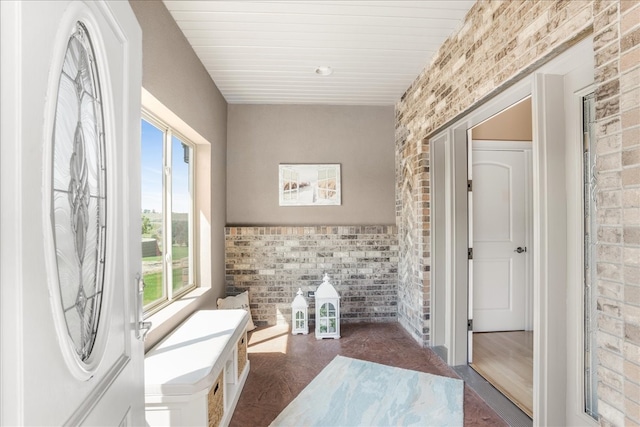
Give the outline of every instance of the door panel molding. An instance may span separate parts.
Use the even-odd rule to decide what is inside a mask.
[[[114,364],[94,390],[88,395],[64,424],[70,426],[76,426],[83,425],[86,419],[93,410],[98,404],[104,395],[123,372],[131,360],[128,356],[122,355]]]
[[[478,151],[487,150],[494,151],[492,150],[509,151],[532,151],[532,141],[506,141],[502,140],[498,141],[488,140],[473,140],[473,149]]]
[[[22,381],[22,375],[24,368],[24,350],[21,333],[23,328],[23,287],[18,285],[23,284],[22,241],[22,233],[24,217],[22,206],[22,193],[15,183],[19,182],[23,172],[21,142],[23,138],[22,127],[22,107],[21,90],[24,74],[22,67],[21,33],[23,29],[21,15],[22,3],[0,1],[0,63],[2,67],[0,74],[0,145],[2,154],[0,158],[0,210],[2,214],[0,220],[0,284],[15,284],[11,286],[0,286],[0,349],[2,353],[0,359],[0,425],[24,425],[24,387]]]

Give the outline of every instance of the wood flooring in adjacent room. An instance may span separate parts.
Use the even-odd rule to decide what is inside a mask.
[[[470,366],[526,413],[529,417],[533,417],[533,331],[514,331],[512,332],[473,333],[473,362]]]
[[[261,327],[250,333],[248,347],[250,366],[249,375],[230,423],[233,427],[258,426],[268,426],[277,416],[336,355],[340,355],[438,375],[459,378],[457,374],[431,350],[423,348],[397,323],[384,323],[364,324],[341,324],[341,339],[316,340],[314,334],[292,336],[286,326]],[[465,426],[504,426],[508,425],[475,392],[465,385],[464,406]]]

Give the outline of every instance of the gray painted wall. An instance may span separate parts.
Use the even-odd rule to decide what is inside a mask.
[[[216,159],[224,167],[224,150],[226,146],[226,125],[227,103],[181,31],[162,2],[158,0],[131,0],[130,4],[142,29],[143,35],[143,87],[211,143],[213,147],[218,147],[219,153],[212,153],[212,159]],[[220,176],[225,177],[223,172]]]
[[[233,225],[350,225],[395,224],[394,107],[293,105],[235,105],[228,106],[227,195],[227,222]],[[278,167],[279,163],[340,163],[342,175],[342,206],[280,207],[278,201]]]
[[[201,252],[210,254],[210,274],[203,274],[202,286],[212,288],[203,297],[151,331],[144,345],[149,348],[191,313],[198,308],[215,308],[215,300],[224,294],[224,228],[226,224],[226,143],[227,103],[164,5],[160,0],[131,1],[130,4],[142,29],[143,53],[143,87],[203,137],[210,143],[210,165],[199,168],[198,179],[202,179],[203,175],[210,180],[210,198],[205,201],[210,204],[209,217],[196,218],[204,227],[210,227],[211,233],[210,248],[202,247]],[[209,147],[203,147],[204,153]]]

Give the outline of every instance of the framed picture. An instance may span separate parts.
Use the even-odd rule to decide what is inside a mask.
[[[279,206],[312,206],[341,205],[341,183],[340,164],[279,164]]]

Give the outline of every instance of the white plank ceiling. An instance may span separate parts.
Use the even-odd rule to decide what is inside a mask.
[[[323,1],[301,0],[282,1],[208,0],[202,1],[180,0],[163,0],[166,6],[228,102],[241,104],[308,104],[393,105],[430,61],[442,42],[460,26],[465,15],[475,1],[452,0],[392,1]],[[334,72],[329,76],[319,76],[315,70],[321,66],[330,66]]]

